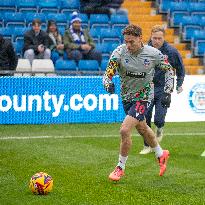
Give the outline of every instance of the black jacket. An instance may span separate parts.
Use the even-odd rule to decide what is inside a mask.
[[[10,41],[5,39],[0,35],[0,70],[15,70],[17,65],[18,60],[12,44]],[[3,74],[0,74],[0,76],[3,76]]]
[[[40,31],[39,35],[35,36],[35,34],[34,30],[31,30],[27,31],[24,35],[24,45],[23,52],[24,52],[29,49],[33,49],[36,55],[37,53],[38,55],[38,47],[41,43],[42,44],[47,48],[49,47],[49,37],[47,33],[41,30]]]
[[[176,69],[177,83],[177,87],[182,86],[184,80],[185,74],[185,70],[182,59],[181,55],[179,53],[176,48],[172,47],[170,44],[165,41],[161,48],[159,49],[162,53],[162,54],[167,56],[168,60],[172,67]],[[163,92],[165,84],[165,71],[159,69],[159,68],[155,68],[155,73],[153,81],[155,85],[155,91],[158,92]],[[151,41],[149,43],[150,46],[152,46]]]

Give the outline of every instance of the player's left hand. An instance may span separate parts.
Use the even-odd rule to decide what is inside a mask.
[[[178,94],[180,94],[183,90],[182,86],[178,86],[176,87],[177,93]]]
[[[167,108],[169,108],[171,103],[171,94],[169,93],[164,93],[162,96],[161,102],[162,106],[162,107]]]

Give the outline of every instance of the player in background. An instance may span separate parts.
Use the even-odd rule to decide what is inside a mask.
[[[155,25],[152,29],[151,31],[151,35],[150,42],[147,44],[149,45],[160,50],[161,51],[163,55],[165,55],[167,59],[171,65],[176,71],[177,80],[176,89],[178,94],[182,92],[183,90],[182,86],[183,84],[185,74],[185,70],[183,64],[181,56],[177,50],[177,49],[173,47],[168,43],[165,40],[165,30],[163,26],[159,25]],[[146,115],[146,120],[149,127],[151,127],[151,123],[153,108],[155,107],[154,123],[156,127],[156,133],[157,139],[160,143],[163,137],[163,128],[165,123],[165,119],[167,111],[167,106],[163,107],[161,103],[162,97],[164,93],[165,81],[165,71],[162,70],[156,67],[155,71],[154,80],[153,78],[154,86],[154,99],[153,99]],[[152,150],[150,146],[144,141],[144,147],[140,152],[140,154],[147,154],[151,152],[152,152]]]
[[[121,84],[121,96],[126,116],[121,126],[120,131],[121,138],[119,158],[118,163],[113,172],[109,175],[109,179],[115,181],[119,181],[124,174],[125,166],[132,143],[131,134],[132,129],[136,128],[139,133],[143,136],[145,140],[153,149],[158,160],[160,168],[159,176],[162,176],[166,170],[166,166],[170,151],[162,149],[157,140],[155,134],[150,127],[146,124],[145,115],[149,105],[154,96],[153,83],[152,84],[155,67],[158,66],[166,72],[165,77],[165,84],[162,105],[168,107],[170,103],[171,92],[173,91],[174,83],[174,72],[171,66],[159,50],[147,45],[143,45],[142,38],[142,31],[140,27],[133,25],[128,25],[123,31],[125,43],[117,47],[113,52],[111,56],[105,73],[103,77],[103,83],[106,91],[112,94],[115,92],[115,87],[112,78],[117,71],[119,75]]]

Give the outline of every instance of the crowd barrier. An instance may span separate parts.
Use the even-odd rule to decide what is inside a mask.
[[[113,77],[116,89],[116,93],[112,95],[108,94],[104,89],[102,83],[102,76],[74,76],[72,77],[0,77],[0,84],[1,88],[0,95],[0,124],[44,124],[67,123],[106,123],[121,122],[125,116],[122,105],[120,95],[120,86],[119,77]],[[184,84],[184,91],[180,94],[176,94],[176,90],[172,95],[172,102],[167,114],[166,121],[174,122],[185,121],[205,121],[205,83],[204,76],[186,76]]]

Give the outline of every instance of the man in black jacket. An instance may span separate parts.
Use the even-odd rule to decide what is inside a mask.
[[[5,40],[1,34],[0,36],[0,73],[1,71],[0,76],[5,76],[10,75],[12,74],[9,74],[9,70],[15,70],[17,65],[18,60],[12,44],[9,40]],[[7,73],[4,73],[2,72],[3,70],[8,71]]]
[[[40,59],[50,59],[51,55],[51,52],[49,48],[49,38],[47,33],[41,30],[41,22],[39,19],[35,19],[32,23],[32,29],[28,31],[24,34],[24,49],[23,47],[24,54],[24,58],[29,59],[29,60],[32,64],[33,59],[37,58]]]

